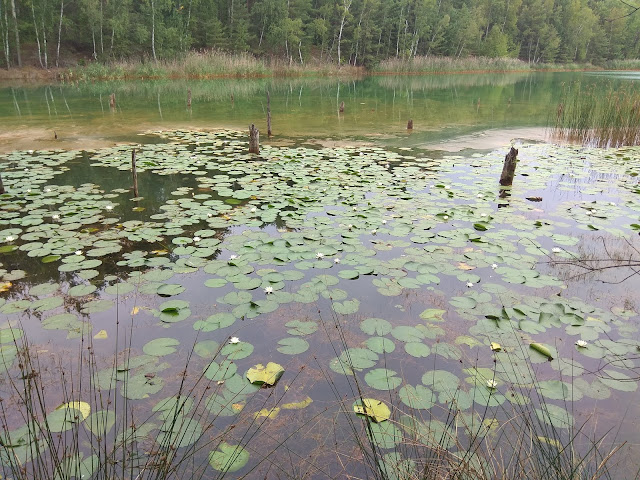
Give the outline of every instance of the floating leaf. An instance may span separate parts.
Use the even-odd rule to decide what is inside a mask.
[[[390,418],[391,412],[388,406],[383,402],[379,400],[370,398],[363,398],[365,399],[355,401],[353,405],[353,409],[356,414],[363,415],[370,417],[373,421],[377,423],[385,421]]]
[[[213,469],[223,472],[236,472],[246,465],[249,459],[249,452],[239,445],[232,445],[225,442],[222,442],[216,451],[209,452],[209,462]]]
[[[161,356],[168,355],[176,351],[175,346],[179,345],[180,342],[176,339],[172,338],[157,338],[146,343],[143,347],[143,352],[148,355],[157,356]]]
[[[281,365],[273,362],[270,362],[265,366],[259,363],[247,371],[246,376],[251,383],[259,385],[275,385],[285,371]]]
[[[369,370],[365,376],[365,382],[373,388],[380,390],[392,390],[398,387],[402,382],[401,378],[397,376],[395,371],[382,368]]]
[[[277,349],[280,353],[291,355],[299,354],[304,352],[309,349],[309,344],[303,339],[295,337],[292,337],[283,339],[278,342],[279,347]]]

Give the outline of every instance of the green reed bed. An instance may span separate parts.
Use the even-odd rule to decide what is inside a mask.
[[[629,145],[638,145],[640,141],[640,95],[634,85],[619,87],[610,86],[604,95],[592,85],[583,85],[580,81],[564,86],[557,108],[553,125],[553,133],[556,137],[591,145],[603,147],[613,147]]]
[[[387,73],[430,73],[453,72],[486,71],[511,71],[530,70],[530,65],[526,62],[512,58],[468,57],[461,58],[432,56],[419,56],[408,60],[399,58],[392,58],[382,61],[375,69],[376,72]]]
[[[65,81],[116,80],[142,78],[203,78],[226,77],[258,77],[281,76],[322,75],[328,76],[358,74],[361,70],[352,66],[341,67],[329,62],[316,59],[310,59],[304,63],[296,62],[286,62],[280,59],[270,58],[259,58],[247,53],[229,53],[221,51],[206,51],[202,52],[188,52],[182,57],[154,62],[150,59],[142,60],[124,60],[107,63],[94,62],[84,66],[80,66],[61,74],[61,79]]]

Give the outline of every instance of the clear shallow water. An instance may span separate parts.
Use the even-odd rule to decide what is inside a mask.
[[[133,202],[128,191],[130,146],[86,153],[34,152],[5,155],[3,177],[11,195],[2,199],[2,245],[17,246],[2,252],[3,282],[10,282],[0,307],[3,345],[12,346],[7,327],[19,328],[42,356],[47,382],[59,383],[60,370],[76,365],[82,333],[93,340],[97,372],[107,371],[114,355],[130,345],[130,358],[141,364],[111,392],[121,402],[126,395],[142,417],[179,390],[185,365],[193,382],[216,356],[211,385],[196,384],[189,396],[209,399],[212,389],[226,400],[225,416],[208,400],[189,412],[206,432],[237,426],[224,439],[243,446],[259,425],[245,472],[263,479],[269,468],[305,468],[317,479],[345,471],[365,474],[363,462],[353,455],[353,436],[347,420],[356,391],[337,359],[347,346],[360,369],[356,374],[365,395],[395,406],[393,423],[376,437],[385,454],[397,449],[407,457],[421,460],[408,446],[416,440],[402,415],[409,413],[428,424],[426,444],[444,430],[464,446],[468,436],[464,424],[488,413],[505,427],[516,417],[510,394],[525,391],[537,409],[541,399],[552,406],[556,434],[547,427],[539,434],[565,441],[572,436],[565,423],[595,421],[602,432],[621,426],[620,405],[628,406],[628,417],[634,420],[638,339],[636,275],[625,280],[628,270],[613,269],[604,276],[574,278],[580,268],[548,265],[549,261],[604,254],[602,243],[623,259],[634,255],[638,160],[637,149],[610,151],[534,145],[521,147],[519,171],[511,194],[503,198],[497,184],[504,152],[433,159],[395,135],[389,140],[412,150],[362,148],[264,148],[262,158],[247,156],[244,134],[198,135],[185,131],[144,138],[137,151],[141,200]],[[277,387],[254,392],[242,379],[247,368],[270,360],[282,364],[286,371]],[[253,417],[257,411],[309,399],[314,402],[302,409],[282,409],[276,418]],[[369,138],[345,118],[328,138]],[[219,447],[215,440],[193,434],[188,439],[206,444],[196,458],[208,476],[207,453]],[[631,420],[624,422],[615,440],[637,442],[637,425]],[[223,346],[235,335],[249,352],[217,352],[208,341]],[[532,340],[550,345],[555,361],[549,362],[527,347]],[[289,355],[280,341],[295,338],[308,342],[308,350]],[[150,119],[156,106],[149,100],[147,112],[140,106],[138,126],[163,126]],[[335,97],[317,87],[321,106],[335,117]],[[150,350],[147,343],[165,338],[179,342],[173,351]],[[493,396],[484,376],[464,369],[487,368],[499,384]],[[392,370],[392,389],[369,376],[378,369]],[[46,413],[64,402],[60,390],[52,390]],[[158,425],[144,439],[145,448],[164,437]],[[102,408],[81,388],[72,398],[90,401],[94,411]],[[290,124],[287,136],[299,143],[309,141]],[[364,86],[353,89],[355,99],[373,99]],[[450,417],[451,398],[456,398],[461,416]],[[410,398],[434,404],[429,408],[412,408]],[[186,302],[173,313],[165,303],[174,300]],[[426,389],[417,399],[406,393],[419,385]],[[634,457],[633,445],[622,453],[622,463]],[[9,429],[20,428],[21,417],[10,417]],[[504,353],[491,353],[491,341],[501,343]],[[387,91],[384,111],[396,108]],[[573,346],[580,337],[590,344],[585,350]],[[350,460],[346,465],[334,460],[346,451]],[[543,383],[531,389],[530,371]],[[129,136],[138,132],[133,124],[123,126]],[[587,448],[589,442],[580,435],[577,448]],[[17,378],[16,363],[12,358],[8,370]],[[487,129],[487,120],[467,128]],[[492,82],[478,76],[479,89]],[[371,330],[369,318],[383,319]],[[526,201],[526,197],[542,196],[542,202]],[[98,260],[75,269],[73,263]],[[105,329],[108,339],[92,337]],[[194,343],[202,354],[189,355]],[[241,104],[241,94],[234,94],[234,105]],[[99,124],[99,114],[85,122]],[[285,325],[298,319],[306,326]],[[269,461],[258,462],[274,449]],[[387,77],[365,81],[396,81]],[[446,377],[446,386],[433,380]],[[76,426],[85,435],[85,422]]]
[[[258,125],[266,142],[266,91],[270,90],[274,141],[288,139],[366,139],[398,146],[436,144],[464,135],[476,135],[487,130],[516,129],[514,136],[532,136],[542,138],[543,132],[522,129],[545,128],[556,107],[563,85],[578,80],[592,82],[604,88],[612,82],[628,82],[636,79],[630,72],[623,75],[568,73],[531,73],[412,76],[379,76],[353,80],[335,79],[262,79],[190,81],[148,81],[0,88],[0,120],[4,131],[1,139],[4,150],[10,150],[13,144],[25,148],[52,148],[54,132],[58,135],[57,145],[85,148],[110,142],[137,141],[136,135],[147,129],[172,128],[185,125],[202,128],[226,127],[245,130],[250,123]],[[476,137],[475,142],[486,148],[494,148],[509,141],[504,139],[492,144]],[[406,126],[409,119],[414,119],[414,131],[407,135]],[[109,108],[109,95],[115,92],[116,108]],[[192,105],[187,109],[187,91],[191,89]],[[345,101],[345,113],[338,115],[338,106]]]

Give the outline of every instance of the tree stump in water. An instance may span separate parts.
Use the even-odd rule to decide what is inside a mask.
[[[339,108],[339,112],[341,113],[345,113],[344,112],[345,105],[343,100],[340,104]]]
[[[5,189],[2,181],[1,174],[0,177],[0,194],[4,194],[5,193]]]
[[[267,93],[267,133],[268,137],[272,137],[271,122],[271,118],[270,99],[270,95],[268,90]]]
[[[249,143],[249,153],[259,154],[259,130],[252,123],[249,128],[249,136],[250,134]]]
[[[116,105],[115,93],[111,93],[109,99],[109,104],[111,109],[115,111]]]
[[[413,121],[414,120],[410,119],[409,118],[407,126],[407,130],[413,130]]]
[[[136,162],[136,152],[135,147],[132,151],[132,155],[131,159],[132,165],[133,190],[133,194],[136,199],[139,196],[138,185],[137,175]]]
[[[190,109],[191,109],[192,98],[191,89],[188,89],[187,96],[187,108]]]
[[[505,157],[503,168],[499,183],[503,186],[511,186],[514,178],[517,161],[518,150],[513,147],[511,147],[510,151]]]

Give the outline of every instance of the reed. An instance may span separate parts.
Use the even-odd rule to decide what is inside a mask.
[[[564,86],[556,109],[555,116],[549,123],[553,125],[552,133],[556,138],[598,147],[611,147],[640,145],[640,94],[633,85],[626,85],[619,87],[610,84],[604,93],[600,90],[596,91],[594,85],[584,85],[580,82],[575,82]]]
[[[136,60],[131,59],[105,63],[92,63],[71,69],[60,74],[60,79],[67,82],[76,81],[182,78],[202,79],[224,77],[289,77],[314,75],[327,76],[351,76],[361,74],[361,68],[348,66],[340,67],[332,63],[312,58],[304,63],[288,62],[274,58],[259,58],[247,53],[230,53],[216,50],[198,51],[187,52],[183,57],[154,62],[148,59]]]
[[[419,56],[408,60],[399,58],[390,58],[381,62],[374,70],[375,72],[386,73],[435,73],[458,72],[491,72],[524,71],[532,69],[530,64],[521,60],[513,58],[467,57],[460,58],[450,57],[426,56]]]

